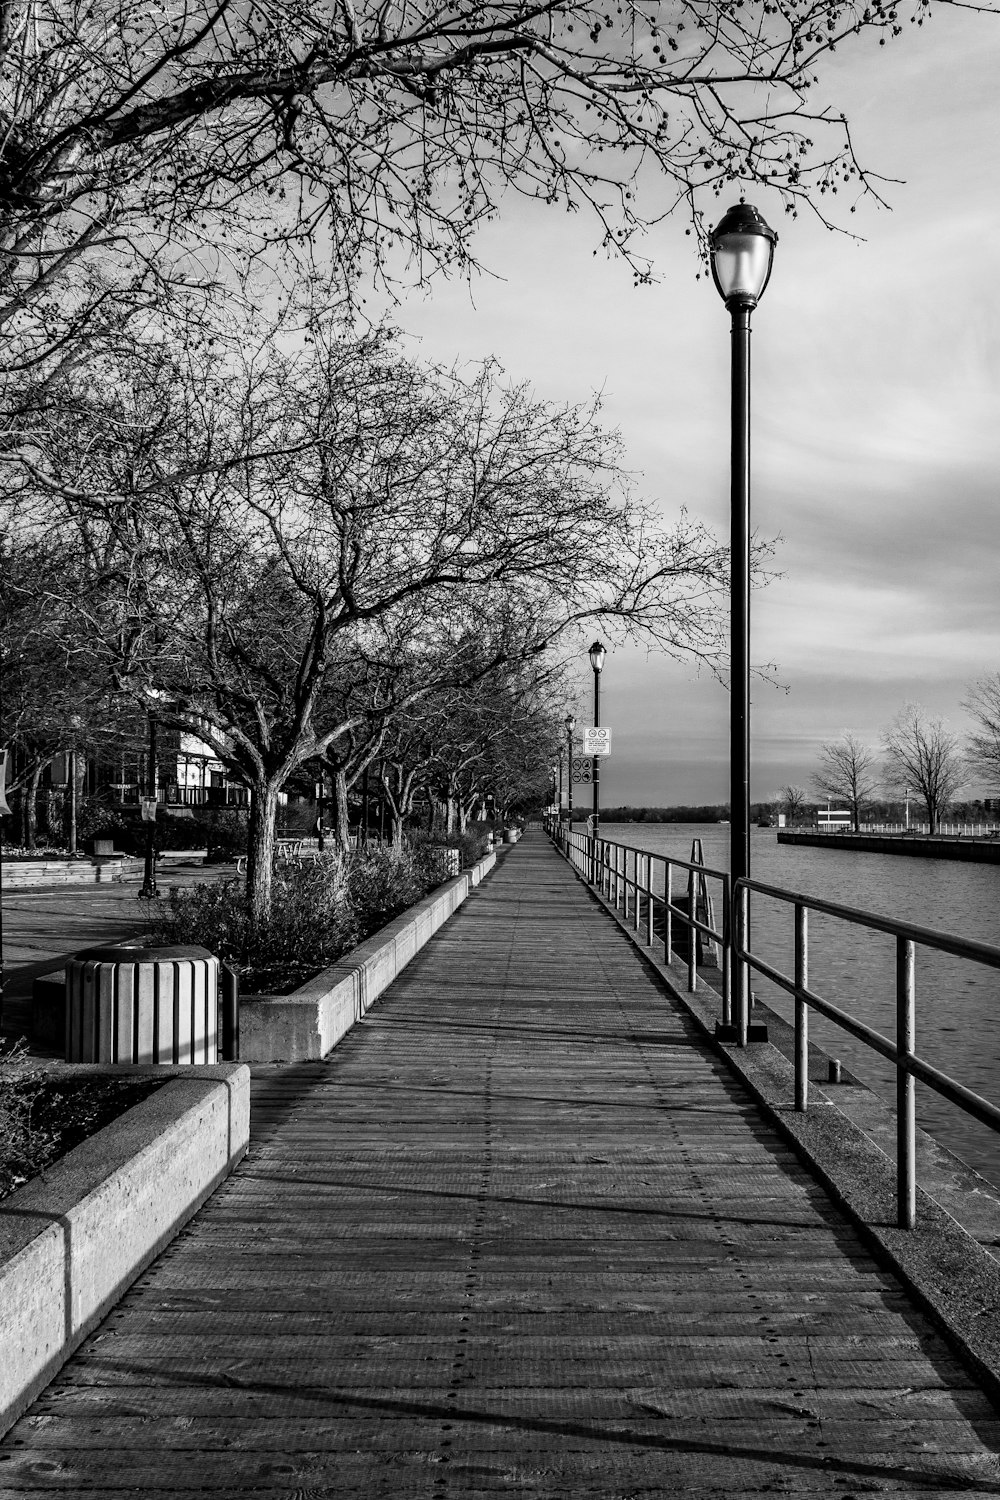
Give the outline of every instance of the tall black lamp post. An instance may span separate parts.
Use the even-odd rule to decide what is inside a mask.
[[[567,715],[565,722],[567,737],[567,818],[569,830],[572,833],[573,825],[573,737],[576,726],[576,718],[572,715]]]
[[[750,701],[749,696],[750,568],[750,318],[769,281],[777,236],[754,207],[743,202],[727,211],[711,238],[712,277],[732,319],[731,440],[730,831],[730,870],[733,883],[750,875]],[[747,966],[743,963],[732,966],[732,1024],[718,1028],[720,1036],[742,1046],[749,1040],[766,1040],[766,1027],[749,1027],[749,991]],[[744,919],[739,937],[744,946],[749,940],[748,921]],[[736,909],[747,912],[745,902]]]
[[[589,649],[589,655],[594,677],[594,727],[600,727],[600,678],[607,650],[601,642],[595,641]],[[599,777],[600,756],[594,755],[593,760],[593,835],[595,842],[599,835],[600,806]]]

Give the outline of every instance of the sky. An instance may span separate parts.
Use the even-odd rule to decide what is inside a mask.
[[[780,576],[753,597],[752,661],[776,664],[776,686],[761,676],[752,687],[752,798],[766,799],[791,782],[809,788],[821,746],[850,729],[877,750],[883,728],[906,701],[916,701],[963,736],[972,725],[961,705],[972,680],[1000,669],[1000,109],[996,90],[1000,19],[938,6],[929,24],[880,49],[875,41],[840,51],[824,91],[849,116],[858,157],[888,178],[891,212],[862,208],[847,221],[865,240],[830,233],[806,213],[791,221],[766,190],[747,195],[780,233],[771,282],[753,318],[752,523],[762,536],[780,537],[773,563]],[[672,518],[682,505],[726,537],[729,505],[729,318],[711,282],[702,279],[682,219],[669,220],[647,239],[659,281],[636,289],[627,269],[592,254],[599,235],[585,218],[509,197],[476,246],[492,276],[409,294],[391,316],[425,357],[444,360],[498,357],[512,379],[529,381],[543,398],[574,402],[601,390],[605,424],[619,427],[638,490]],[[724,801],[728,796],[728,694],[709,672],[611,642],[602,680],[602,722],[613,727],[613,753],[601,766],[602,804],[662,805]],[[593,677],[581,653],[576,716],[589,723]],[[968,796],[987,790],[970,779]]]

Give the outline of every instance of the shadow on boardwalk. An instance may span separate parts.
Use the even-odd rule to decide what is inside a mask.
[[[996,1412],[889,1276],[877,1267],[819,1189],[767,1129],[573,874],[541,838],[523,840],[325,1063],[256,1070],[251,1156],[134,1288],[0,1447],[0,1495],[307,1496],[556,1496],[1000,1494]]]

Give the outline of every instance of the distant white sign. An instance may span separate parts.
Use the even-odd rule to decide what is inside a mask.
[[[584,751],[587,756],[606,755],[611,754],[611,727],[597,726],[585,728],[583,732]]]

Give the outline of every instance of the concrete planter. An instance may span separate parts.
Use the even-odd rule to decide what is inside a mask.
[[[332,1049],[459,906],[495,865],[497,855],[488,854],[463,875],[453,878],[332,966],[287,996],[243,996],[240,1003],[240,1058],[242,1062],[298,1061],[321,1058]]]
[[[121,878],[128,864],[135,866],[137,862],[119,858],[28,860],[13,860],[2,862],[2,883],[4,889],[24,889],[42,886],[105,883]]]
[[[44,1174],[0,1203],[0,1385],[0,1434],[5,1433],[146,1266],[157,1256],[241,1159],[249,1141],[249,1069],[234,1063],[192,1069],[73,1067],[72,1074],[168,1077],[165,1086],[74,1149]]]

